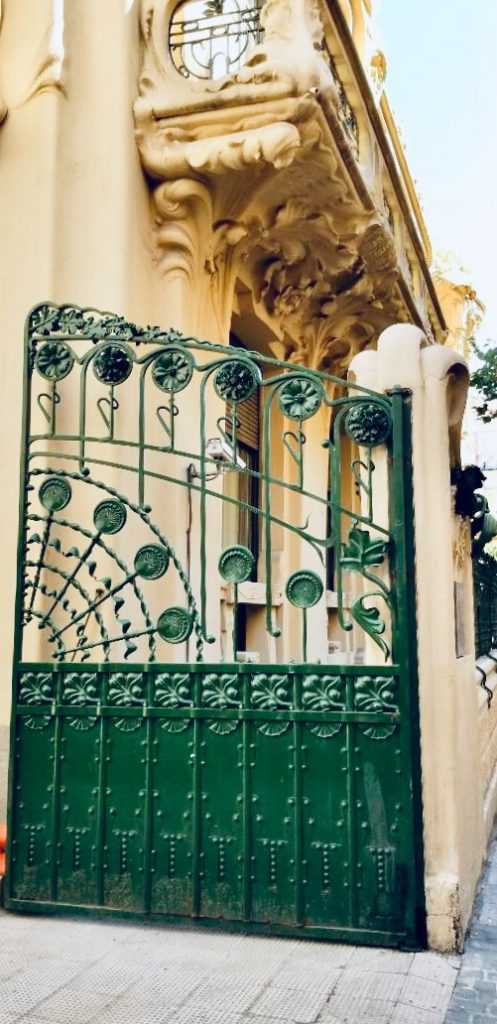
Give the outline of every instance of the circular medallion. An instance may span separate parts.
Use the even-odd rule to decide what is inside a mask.
[[[292,377],[279,389],[279,404],[284,415],[289,418],[299,420],[304,420],[315,414],[319,408],[324,396],[323,388],[319,381],[302,376],[303,377]]]
[[[60,511],[66,507],[71,499],[72,493],[71,487],[67,480],[59,477],[50,477],[43,482],[39,489],[39,499],[44,508],[50,512],[55,512]]]
[[[359,445],[374,447],[384,443],[389,437],[391,430],[391,422],[387,411],[379,405],[370,401],[358,401],[356,405],[351,408],[345,419],[345,430],[348,436]]]
[[[286,595],[291,604],[296,607],[304,609],[311,607],[317,604],[323,595],[324,588],[321,578],[313,571],[298,570],[291,575],[287,582],[286,589]]]
[[[61,380],[69,374],[74,364],[74,357],[68,346],[62,342],[47,342],[40,347],[36,355],[35,364],[38,371],[45,379],[53,381]]]
[[[134,561],[134,568],[137,575],[145,579],[154,580],[163,576],[167,570],[169,563],[169,555],[165,548],[156,544],[149,544],[140,548],[137,552]]]
[[[250,578],[255,566],[255,558],[251,551],[246,547],[242,545],[236,545],[226,549],[221,555],[218,564],[220,573],[224,580],[231,583],[241,583],[246,581]]]
[[[216,373],[214,379],[214,387],[219,397],[225,401],[242,402],[249,398],[256,390],[262,380],[261,372],[257,366],[245,360],[231,359],[226,361]]]
[[[101,383],[115,386],[122,383],[130,376],[133,366],[133,362],[129,350],[124,344],[109,343],[102,346],[99,350],[93,361],[93,370],[96,377]]]
[[[111,499],[105,499],[96,506],[93,517],[95,527],[100,533],[109,534],[114,534],[119,532],[124,526],[126,522],[127,514],[125,506],[119,501]]]
[[[176,349],[163,352],[153,363],[152,372],[153,381],[160,390],[168,392],[179,392],[188,386],[193,374],[193,359],[189,352]]]
[[[174,606],[165,610],[160,616],[157,622],[157,630],[161,638],[170,643],[180,643],[188,639],[192,631],[193,625],[193,621],[187,610],[178,606]]]

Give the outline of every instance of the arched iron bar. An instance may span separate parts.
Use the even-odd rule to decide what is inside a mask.
[[[111,548],[107,544],[101,536],[99,546],[109,557],[113,559],[124,574],[129,577],[129,568],[117,553]],[[152,622],[147,607],[143,593],[137,584],[135,579],[132,583],[134,594],[138,602],[147,626],[151,626]],[[89,539],[93,538],[94,534],[85,528],[60,517],[53,517],[54,524],[69,528]],[[150,655],[149,659],[151,662],[155,660],[155,640],[151,639],[149,646]],[[39,515],[31,514],[26,519],[41,522],[47,518]],[[49,472],[54,472],[49,470],[33,470],[32,473]],[[71,584],[79,588],[79,581],[73,580]],[[85,599],[92,601],[91,595],[84,593]],[[62,470],[58,470],[59,475],[69,475]]]
[[[41,630],[48,626],[52,629],[52,634],[48,638],[48,642],[56,641],[59,646],[59,641],[60,637],[54,632],[57,628],[50,617],[37,612],[37,616],[40,620],[38,628]],[[96,614],[95,616],[102,638],[101,644],[105,645],[108,639],[108,635],[102,617]],[[44,562],[43,567],[45,571],[52,572],[66,581],[68,574],[59,568]],[[78,580],[71,581],[71,583],[84,599],[89,602],[91,601],[91,596],[81,585]],[[36,564],[27,560],[26,565],[28,566]],[[87,614],[88,610],[87,608],[84,613]],[[73,625],[72,621],[69,626]]]
[[[281,478],[269,476],[266,477],[271,486],[279,486],[293,492],[301,494],[323,504],[327,505],[327,499],[296,484],[288,482]],[[165,454],[194,461],[200,461],[200,454],[179,449],[172,450],[167,446],[144,444],[144,450],[161,454]],[[100,443],[105,442],[119,447],[138,449],[140,444],[131,440],[113,438],[112,440],[86,434],[85,443]],[[79,434],[57,434],[57,441],[79,442]],[[33,434],[30,439],[29,445],[50,439],[50,435],[42,434]],[[253,478],[262,479],[260,473],[247,467],[237,471]],[[102,463],[114,468],[135,471],[135,468],[124,464],[105,462],[102,459]],[[75,458],[61,453],[48,452],[49,456],[63,458],[67,457]],[[206,456],[205,463],[215,467],[216,461]],[[45,453],[33,452],[29,457],[40,456]],[[164,480],[169,482],[171,478],[164,476]],[[86,459],[87,464],[91,463],[92,459]],[[146,475],[153,475],[150,471],[146,471]],[[183,483],[178,478],[177,483]]]
[[[319,547],[329,547],[328,539],[315,536],[305,532],[303,527],[295,526],[271,514],[271,522],[289,530],[308,542],[317,551],[318,555],[322,560],[322,555],[319,551]],[[212,497],[243,508],[262,517],[266,516],[264,511],[249,503],[223,494],[206,487],[205,491],[206,497]],[[201,487],[176,477],[147,470],[147,476],[167,483],[172,483],[184,488],[188,488],[201,494]],[[91,457],[86,459],[87,466],[94,465],[122,470],[132,473],[138,473],[137,467],[124,464],[117,465],[106,460]],[[49,457],[67,461],[78,461],[78,456],[64,453],[47,452],[36,453],[36,457],[44,458]],[[54,473],[61,473],[61,470],[53,470]],[[321,503],[326,505],[326,500],[322,499]],[[206,459],[206,464],[214,460]],[[365,523],[370,521],[360,517]],[[314,496],[311,491],[309,495],[312,499]],[[348,509],[343,511],[348,513]],[[76,479],[80,478],[76,475]]]
[[[225,359],[243,359],[252,362],[280,368],[290,374],[304,375],[314,380],[318,379],[324,384],[333,384],[353,392],[360,396],[370,396],[374,399],[383,403],[390,408],[390,398],[353,381],[345,381],[341,377],[318,370],[308,370],[304,367],[295,368],[295,364],[251,350],[243,350],[243,356],[237,352],[236,356],[229,353],[226,345],[198,339],[188,335],[182,335],[175,331],[161,330],[158,335],[147,337],[147,332],[136,329],[136,333],[128,336],[108,334],[105,338],[94,338],[94,346],[110,342],[141,345],[152,344],[163,346],[160,351],[178,344],[185,348],[222,354]],[[92,341],[90,333],[78,333],[57,332],[50,335],[37,333],[35,329],[27,338],[32,341],[46,341],[49,336],[68,343],[79,341]],[[350,399],[329,399],[325,394],[324,403],[332,407]],[[148,359],[149,353],[142,356],[135,355],[133,360],[137,365]],[[80,307],[71,307],[84,312]],[[82,357],[77,360],[81,365]],[[105,317],[111,314],[100,314]]]
[[[159,529],[150,519],[148,512],[138,506],[125,497],[117,490],[104,483],[86,475],[49,467],[44,468],[36,468],[31,470],[32,475],[56,475],[94,486],[115,497],[139,516],[166,549],[177,571],[185,592],[189,609],[193,623],[193,629],[197,636],[197,660],[201,662],[203,645],[199,616],[194,596],[188,579],[180,561],[174,549]],[[66,525],[65,520],[58,520],[62,525]],[[50,457],[54,457],[52,453],[47,453]],[[93,536],[88,530],[88,536]],[[83,533],[83,528],[79,528]]]
[[[57,641],[57,645],[59,648],[59,652],[57,656],[62,660],[65,656],[67,652],[63,641]],[[42,618],[41,614],[34,609],[33,614],[33,618]]]

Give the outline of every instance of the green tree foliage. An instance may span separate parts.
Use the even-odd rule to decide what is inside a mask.
[[[475,388],[481,401],[481,405],[475,405],[475,411],[484,423],[488,423],[497,418],[497,347],[490,344],[484,348],[480,348],[474,343],[474,351],[481,364],[471,375],[470,382],[472,387]]]

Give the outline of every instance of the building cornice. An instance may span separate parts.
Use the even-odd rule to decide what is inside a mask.
[[[338,0],[325,0],[326,6],[354,75],[357,87],[365,106],[390,177],[391,182],[404,218],[412,244],[416,252],[432,304],[437,316],[441,332],[445,332],[447,328],[442,310],[437,297],[435,287],[431,276],[423,243],[416,227],[409,203],[382,120],[377,108],[376,101]],[[408,180],[413,182],[404,157],[404,161],[408,174]],[[399,148],[402,149],[399,138]],[[416,198],[418,209],[419,203]]]

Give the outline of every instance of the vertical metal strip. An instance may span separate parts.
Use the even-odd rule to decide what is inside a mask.
[[[200,587],[201,624],[203,639],[208,640],[207,621],[207,592],[206,571],[207,561],[206,538],[206,507],[207,503],[206,488],[206,428],[205,389],[208,380],[208,376],[202,379],[200,387],[200,514],[200,543],[199,547]]]
[[[348,882],[349,924],[352,928],[357,922],[357,852],[356,829],[356,795],[355,776],[356,768],[354,752],[356,723],[348,721],[346,727],[347,816],[348,852]],[[352,711],[354,702],[354,677],[346,677],[346,707],[348,711]]]
[[[18,667],[22,657],[22,620],[24,597],[24,586],[26,551],[27,470],[31,417],[31,362],[30,313],[26,322],[24,340],[23,395],[22,399],[23,407],[21,437],[19,490],[19,515],[17,557],[17,575],[16,588],[13,657],[12,686],[12,703],[9,746],[9,786],[7,808],[7,838],[8,842],[6,890],[8,897],[13,898],[13,873],[12,869],[14,845],[14,798],[16,791],[18,769],[15,755],[18,724],[17,711]]]
[[[303,723],[295,720],[293,724],[294,748],[294,851],[295,863],[294,867],[295,887],[295,916],[297,925],[304,925],[304,898],[303,829],[303,786],[302,773],[304,769],[302,743],[302,735]],[[301,707],[302,675],[295,673],[293,677],[293,707],[298,711]]]
[[[410,802],[412,793],[412,820],[410,824],[415,878],[409,894],[406,925],[409,940],[414,944],[426,944],[426,912],[424,886],[424,862],[418,674],[415,559],[414,504],[412,473],[412,458],[411,393],[407,389],[395,388],[389,392],[392,404],[392,465],[390,475],[390,518],[393,543],[393,556],[391,560],[392,591],[396,596],[394,644],[394,657],[400,672],[400,702],[403,711],[401,725],[401,746],[404,762],[409,768],[411,784],[405,798]]]
[[[202,720],[196,715],[193,722],[192,783],[192,825],[193,829],[192,842],[192,916],[197,918],[200,914],[201,900],[201,888],[202,852],[201,848],[202,836],[202,797],[201,786],[202,782],[201,767],[201,736]],[[194,709],[200,709],[202,677],[197,671],[194,682]]]
[[[252,819],[251,808],[252,789],[251,784],[251,770],[255,760],[252,736],[255,735],[252,723],[248,720],[244,720],[242,724],[242,757],[243,771],[242,784],[243,788],[242,795],[243,821],[243,920],[248,922],[251,918],[252,892],[252,834],[251,823]],[[247,710],[250,706],[250,691],[252,676],[247,671],[242,678],[243,696],[242,706]]]
[[[97,795],[96,832],[95,840],[96,900],[98,906],[104,906],[105,851],[105,767],[107,755],[107,742],[108,721],[105,716],[100,715],[100,732],[98,748],[98,772]],[[101,704],[106,704],[108,678],[107,674],[99,673]]]
[[[143,868],[144,874],[144,912],[149,914],[151,910],[152,888],[152,831],[153,823],[152,810],[153,756],[154,750],[153,743],[155,727],[155,719],[150,715],[149,711],[153,701],[153,676],[149,672],[146,687],[146,704],[144,711],[146,715],[145,762],[144,822]]]
[[[51,899],[54,903],[57,899],[57,892],[59,857],[60,784],[61,735],[62,722],[59,707],[61,701],[62,673],[58,672],[55,677],[55,688],[54,701],[52,707],[52,714],[54,714],[53,759],[51,806],[51,843],[50,850],[51,854],[50,885]]]
[[[145,500],[145,467],[144,463],[145,457],[145,421],[144,402],[145,376],[147,365],[141,368],[139,388],[138,436],[138,506],[143,507]]]

